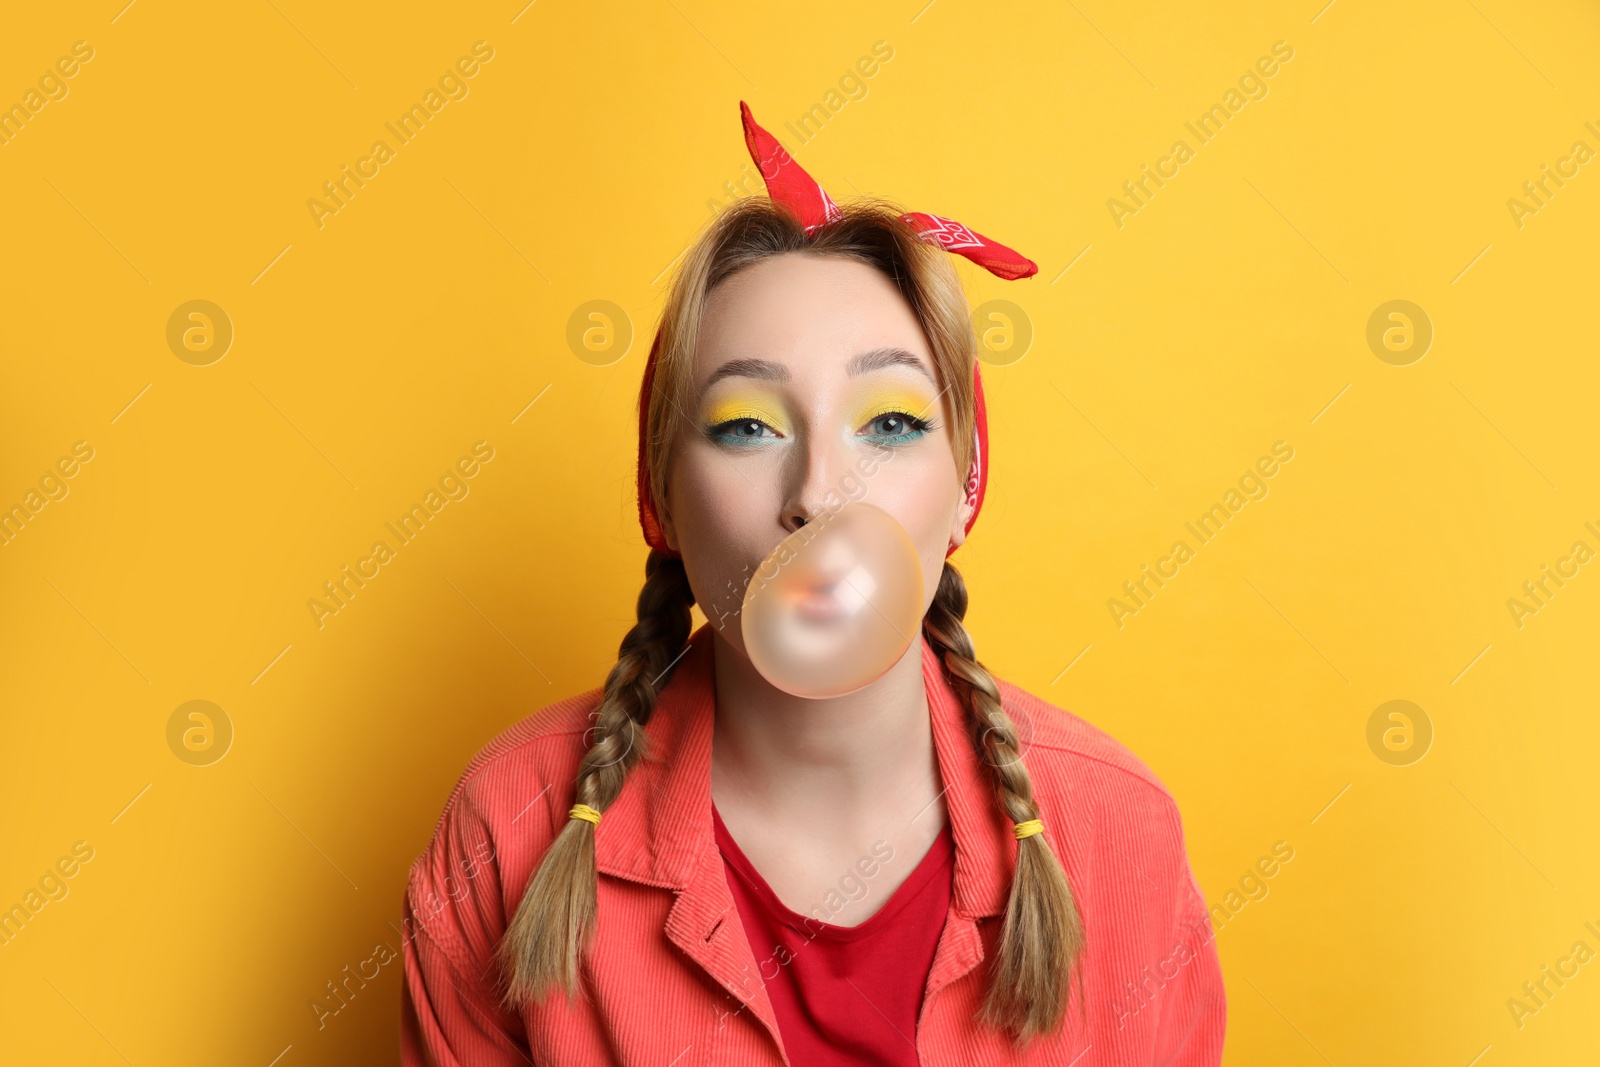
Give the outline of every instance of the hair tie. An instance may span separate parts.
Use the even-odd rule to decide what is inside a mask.
[[[585,804],[577,803],[569,811],[569,818],[575,818],[587,821],[597,826],[600,821],[602,812]]]
[[[1012,830],[1014,837],[1018,840],[1043,832],[1044,826],[1042,820],[1037,818],[1014,823]]]

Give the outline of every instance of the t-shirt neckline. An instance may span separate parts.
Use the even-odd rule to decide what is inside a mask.
[[[879,909],[862,922],[852,926],[840,926],[793,910],[781,900],[744,853],[730,833],[713,803],[711,807],[716,840],[725,861],[752,891],[763,907],[772,917],[809,938],[822,938],[833,941],[854,941],[871,935],[891,924],[893,917],[906,909],[915,898],[931,886],[935,878],[943,875],[953,861],[954,844],[951,826],[947,821],[928,850],[913,870]]]

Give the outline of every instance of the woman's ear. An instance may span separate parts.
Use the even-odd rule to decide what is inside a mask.
[[[966,536],[966,528],[974,511],[973,502],[964,495],[956,511],[950,535],[950,545],[957,547],[964,543]]]
[[[681,552],[679,547],[673,522],[669,511],[664,507],[659,507],[657,518],[664,539],[670,549],[674,552]]]

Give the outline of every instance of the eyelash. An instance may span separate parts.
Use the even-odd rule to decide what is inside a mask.
[[[933,420],[920,418],[905,411],[895,409],[876,414],[867,421],[869,426],[889,417],[897,417],[911,428],[899,434],[869,434],[863,435],[888,444],[901,444],[910,442],[940,428],[940,424]],[[754,424],[771,429],[762,419],[746,416],[732,419],[706,428],[706,435],[714,441],[725,442],[738,447],[747,447],[765,439],[767,435],[751,436],[735,435],[729,432],[733,427]]]

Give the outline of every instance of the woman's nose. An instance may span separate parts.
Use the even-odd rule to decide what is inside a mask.
[[[781,476],[786,482],[780,523],[786,533],[791,533],[812,522],[827,509],[838,507],[846,497],[845,475],[853,469],[854,457],[842,435],[810,433],[804,435],[799,447],[792,450],[790,463]]]

